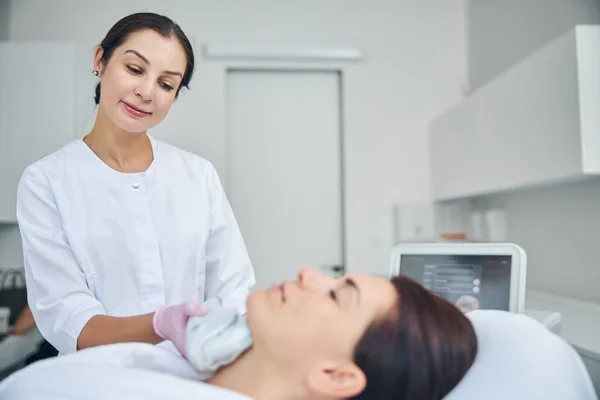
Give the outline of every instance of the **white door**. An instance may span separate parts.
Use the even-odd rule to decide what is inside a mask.
[[[227,183],[228,195],[250,253],[257,277],[256,289],[266,288],[271,284],[295,279],[300,268],[307,265],[335,276],[343,266],[342,171],[341,163],[342,141],[340,118],[340,106],[341,80],[338,72],[233,70],[228,72],[227,93],[228,133],[227,141],[228,153]]]

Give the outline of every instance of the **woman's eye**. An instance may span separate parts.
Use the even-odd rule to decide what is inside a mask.
[[[136,68],[129,66],[127,66],[127,69],[131,72],[135,74],[141,74],[142,71]]]
[[[333,300],[337,301],[337,297],[336,293],[332,288],[331,290],[330,288],[329,295]]]
[[[175,90],[173,88],[173,87],[167,84],[164,83],[160,85],[162,86],[164,90],[169,91]]]

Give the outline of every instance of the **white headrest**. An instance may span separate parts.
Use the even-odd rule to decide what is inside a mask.
[[[479,343],[479,351],[474,364],[460,383],[444,400],[468,400],[545,399],[598,400],[589,375],[578,353],[562,338],[552,333],[537,321],[525,315],[493,310],[478,310],[467,314],[475,328]]]

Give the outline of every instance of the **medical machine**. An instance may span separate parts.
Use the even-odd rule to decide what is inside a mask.
[[[526,253],[520,246],[510,243],[412,243],[397,245],[392,251],[389,277],[400,275],[412,278],[428,289],[444,297],[465,312],[480,309],[502,310],[520,314],[525,314],[537,320],[556,333],[560,332],[561,317],[559,313],[542,310],[528,310],[525,306],[527,261]]]
[[[494,309],[519,313],[523,313],[525,305],[526,264],[526,252],[519,245],[500,243],[428,243],[426,244],[400,244],[393,250],[390,271],[390,276],[403,275],[412,278],[430,290],[440,295],[466,311],[477,309]]]

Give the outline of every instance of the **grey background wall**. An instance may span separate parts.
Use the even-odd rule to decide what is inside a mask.
[[[349,72],[346,83],[349,89],[361,94],[348,105],[347,115],[349,196],[348,221],[351,269],[384,274],[392,238],[391,208],[393,204],[428,201],[430,195],[428,185],[427,123],[432,117],[461,99],[460,86],[467,81],[471,90],[475,90],[551,39],[580,23],[600,23],[600,0],[468,0],[464,2],[416,1],[331,1],[326,8],[318,1],[281,3],[273,0],[258,0],[250,7],[239,1],[207,2],[181,2],[170,8],[159,2],[119,1],[93,2],[0,0],[0,39],[27,40],[74,40],[92,49],[111,23],[127,12],[150,9],[171,14],[190,32],[196,44],[208,42],[240,42],[251,36],[265,43],[287,43],[309,45],[356,46],[366,54],[365,62]],[[600,303],[600,293],[594,283],[600,281],[600,267],[596,251],[600,238],[600,180],[493,197],[487,200],[504,204],[508,211],[509,239],[522,245],[529,254],[529,286],[534,289]],[[177,106],[165,127],[170,141],[210,158],[222,173],[225,168],[222,123],[218,120],[220,99],[212,97],[213,82],[221,77],[213,67],[203,64],[196,75],[194,89]],[[20,266],[22,262],[19,233],[15,226],[0,224],[0,266]],[[343,4],[347,18],[339,19],[336,10]],[[243,6],[232,13],[232,5]]]
[[[11,0],[10,38],[17,41],[58,40],[75,41],[89,51],[90,72],[94,46],[99,42],[113,23],[126,14],[137,11],[153,11],[167,14],[180,23],[191,39],[199,55],[201,44],[264,45],[282,45],[308,47],[351,47],[359,49],[364,56],[363,61],[347,66],[344,78],[344,135],[346,167],[347,260],[349,271],[387,273],[393,239],[392,208],[394,204],[429,201],[429,162],[427,132],[428,120],[462,98],[461,85],[466,77],[464,1],[416,0],[393,1],[389,0],[298,0],[294,1],[262,0],[179,1],[168,3],[156,0],[101,1],[79,0]],[[168,118],[152,133],[166,140],[210,159],[222,176],[226,176],[227,161],[225,155],[224,76],[222,64],[200,59],[190,89],[178,100]],[[0,230],[0,265],[22,264],[16,226]]]
[[[0,0],[0,41],[8,40],[9,32],[10,5],[10,0]]]
[[[466,9],[467,13],[468,61],[470,89],[476,89],[507,69],[545,43],[578,24],[596,24],[600,22],[600,0],[468,0]]]
[[[597,286],[600,281],[600,259],[598,249],[600,242],[600,179],[595,181],[527,191],[504,196],[495,196],[485,200],[505,205],[508,213],[509,239],[523,246],[529,254],[528,282],[529,287],[537,290],[600,303],[600,291]],[[578,24],[600,24],[600,0],[468,0],[467,5],[467,38],[469,79],[472,91],[480,87],[544,44]]]
[[[0,224],[0,268],[10,267],[10,268],[22,265],[21,244],[18,230],[14,226]],[[11,1],[7,0],[0,0],[0,41],[5,41],[9,39],[10,27],[10,17]]]

